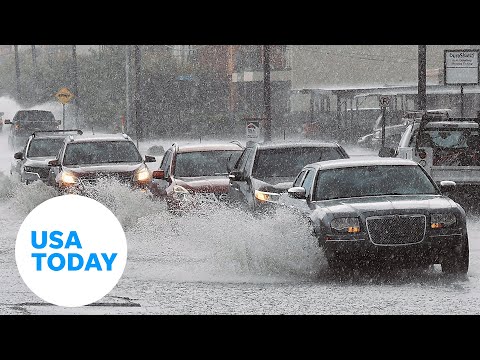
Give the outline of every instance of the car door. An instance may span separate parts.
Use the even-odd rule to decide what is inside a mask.
[[[172,159],[174,155],[174,151],[172,149],[168,149],[165,153],[162,160],[159,170],[163,170],[165,175],[163,179],[153,179],[152,185],[155,189],[156,194],[161,196],[165,196],[167,187],[170,185],[171,181],[170,179],[172,174],[171,175],[172,163]]]
[[[303,215],[308,216],[312,211],[315,206],[311,203],[313,190],[313,186],[316,174],[316,170],[313,168],[306,168],[298,175],[294,182],[292,187],[303,187],[306,191],[305,195],[305,199],[301,199],[293,198],[288,195],[284,197],[284,205],[285,205],[298,211]]]
[[[246,148],[240,157],[232,170],[229,175],[229,185],[228,198],[230,202],[246,204],[247,202],[247,197],[248,187],[246,181],[247,175],[247,166],[254,150],[251,148]]]

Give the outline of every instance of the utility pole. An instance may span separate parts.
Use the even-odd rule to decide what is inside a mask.
[[[79,108],[79,102],[78,97],[79,99],[78,88],[77,65],[77,63],[76,45],[72,45],[72,49],[73,69],[73,75],[74,87],[73,91],[75,96],[74,98],[75,110],[75,116],[74,114],[75,120],[76,128],[79,128],[78,118]]]
[[[134,96],[135,118],[135,124],[137,143],[137,148],[139,140],[142,136],[142,131],[140,117],[139,118],[140,110],[140,87],[141,81],[140,83],[141,67],[141,53],[139,45],[134,45],[134,56],[135,78],[135,92]]]
[[[17,98],[19,102],[21,99],[20,79],[20,71],[19,62],[18,45],[14,45],[15,66],[16,68],[16,82]]]
[[[124,133],[128,133],[130,122],[130,95],[129,91],[130,85],[129,87],[130,61],[130,46],[126,44],[125,49],[125,62],[126,84],[126,105],[125,118]]]
[[[426,97],[426,45],[418,45],[418,106],[419,110],[425,111],[427,110]]]
[[[263,45],[264,67],[264,93],[265,115],[265,136],[264,141],[269,143],[272,139],[271,108],[271,94],[270,71],[270,45]]]
[[[35,45],[31,45],[32,59],[33,68],[34,84],[34,90],[35,96],[38,96],[38,82],[37,67],[36,54],[36,50]]]

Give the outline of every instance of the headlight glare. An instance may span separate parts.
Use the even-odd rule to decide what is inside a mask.
[[[437,214],[432,214],[431,217],[431,228],[434,229],[444,228],[453,226],[457,223],[455,214],[451,213],[439,213]]]
[[[70,172],[65,171],[61,173],[61,179],[62,183],[67,184],[74,184],[77,182],[77,178],[74,174]]]
[[[255,198],[260,201],[263,202],[275,202],[279,200],[280,195],[277,193],[267,192],[256,190],[255,191]]]
[[[150,171],[146,168],[145,167],[136,172],[135,177],[136,181],[143,182],[145,182],[149,180],[151,176],[150,173]]]
[[[330,224],[331,228],[336,231],[338,232],[345,233],[359,233],[360,231],[360,222],[358,218],[349,217],[347,218],[337,218],[332,220]]]

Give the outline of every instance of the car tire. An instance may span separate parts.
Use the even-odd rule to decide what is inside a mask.
[[[467,274],[469,267],[469,249],[468,238],[467,236],[461,245],[460,249],[456,248],[452,253],[446,256],[443,260],[441,264],[442,272],[449,274],[454,274],[463,275]]]

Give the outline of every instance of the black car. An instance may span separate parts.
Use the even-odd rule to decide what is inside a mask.
[[[10,148],[15,150],[21,148],[26,142],[29,136],[35,131],[48,130],[58,130],[58,126],[60,125],[60,121],[57,121],[51,111],[31,109],[33,110],[20,110],[16,112],[12,120],[6,119],[3,123],[10,125],[8,140]]]
[[[155,157],[146,155],[144,160],[135,144],[127,134],[105,134],[88,136],[68,135],[56,158],[48,163],[51,169],[47,183],[65,193],[83,193],[97,183],[100,178],[115,179],[136,188],[147,189],[152,179],[151,173],[145,162],[156,162]]]
[[[467,274],[469,265],[469,247],[465,211],[460,205],[441,193],[455,189],[455,181],[442,181],[438,187],[422,166],[411,160],[387,158],[373,158],[371,159],[357,159],[335,160],[310,164],[304,167],[295,180],[287,195],[282,195],[279,203],[297,210],[308,217],[313,227],[313,231],[325,253],[329,266],[335,269],[378,260],[390,262],[409,267],[427,267],[433,264],[441,264],[442,271],[448,273]]]
[[[301,169],[309,163],[327,160],[349,158],[343,147],[335,142],[322,142],[308,141],[306,142],[277,142],[259,143],[249,142],[238,160],[229,173],[229,187],[227,199],[230,203],[255,213],[261,213],[275,208],[270,204],[278,199],[279,193],[286,192]]]

